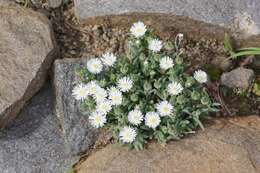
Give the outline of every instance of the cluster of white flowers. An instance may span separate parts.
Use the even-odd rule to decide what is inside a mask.
[[[75,99],[82,101],[90,96],[94,99],[96,103],[96,107],[94,113],[93,111],[89,117],[91,125],[97,128],[103,127],[107,122],[107,115],[114,107],[119,106],[123,103],[123,93],[129,92],[134,86],[133,82],[129,76],[124,76],[117,81],[116,86],[112,86],[107,89],[102,88],[97,81],[91,81],[86,84],[80,84],[74,87],[72,94]],[[137,131],[136,128],[143,123],[145,125],[150,128],[155,129],[159,126],[163,117],[168,116],[173,116],[174,111],[174,107],[171,103],[166,100],[163,100],[155,105],[155,111],[145,113],[140,110],[138,106],[132,110],[128,112],[127,117],[128,121],[130,125],[122,127],[119,133],[119,138],[122,142],[127,143],[133,143],[137,135]],[[111,67],[116,63],[117,57],[113,54],[108,52],[108,53],[103,54],[101,58],[97,58],[91,59],[87,62],[87,68],[89,72],[95,75],[101,73],[103,69]],[[139,40],[135,41],[140,43],[139,38],[143,37],[146,33],[147,29],[145,24],[141,22],[136,22],[138,23],[134,23],[130,30],[131,34]],[[167,87],[167,91],[169,95],[174,96],[178,95],[182,93],[184,89],[181,83],[175,81],[171,81]],[[168,56],[164,56],[159,60],[159,65],[162,70],[166,70],[170,69],[174,67],[174,60]],[[151,52],[156,53],[160,52],[163,46],[163,42],[157,39],[153,39],[148,42],[148,48]],[[206,72],[200,70],[196,70],[193,75],[194,79],[200,83],[206,83],[208,79]],[[183,34],[178,34],[178,39],[181,40],[183,39]],[[145,61],[144,64],[149,62]]]
[[[117,59],[117,57],[112,53],[108,52],[104,54],[103,54],[101,58],[96,58],[90,59],[87,63],[87,68],[90,73],[94,74],[98,74],[102,72],[104,66],[110,67],[113,66]]]

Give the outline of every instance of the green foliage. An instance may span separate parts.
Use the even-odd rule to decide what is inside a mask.
[[[260,55],[260,48],[254,47],[243,48],[238,50],[237,52],[234,51],[232,46],[231,41],[227,34],[225,34],[224,43],[224,47],[226,51],[227,52],[229,53],[231,58],[235,59],[243,56],[252,55]]]
[[[123,94],[123,104],[116,106],[107,114],[107,124],[110,128],[116,141],[122,143],[119,137],[120,129],[126,126],[130,126],[136,130],[137,135],[135,139],[132,143],[126,145],[137,150],[142,150],[144,146],[150,139],[154,139],[161,143],[165,143],[170,140],[175,139],[179,139],[186,134],[192,133],[199,127],[204,130],[201,120],[203,117],[208,116],[209,112],[213,112],[217,111],[216,107],[217,103],[212,102],[205,88],[191,76],[185,73],[186,66],[180,53],[180,44],[173,43],[169,41],[165,43],[165,47],[160,51],[156,53],[148,49],[149,40],[157,38],[148,30],[145,35],[139,38],[131,36],[128,41],[128,47],[127,54],[120,57],[112,67],[105,68],[100,74],[93,74],[88,71],[87,67],[83,68],[77,68],[77,73],[84,83],[94,80],[103,88],[107,89],[112,86],[116,86],[119,79],[125,76],[129,76],[133,82],[133,88],[128,92]],[[138,125],[131,124],[128,120],[128,113],[137,107],[144,115],[150,111],[156,111],[156,104],[166,99],[173,107],[173,113],[169,116],[160,117],[161,121],[159,126],[154,129],[147,127],[144,121]],[[184,89],[179,95],[170,95],[167,91],[168,84],[174,81],[180,83]],[[167,55],[174,60],[175,64],[172,68],[165,70],[160,69],[160,60]],[[93,111],[96,105],[94,99],[90,98],[83,100],[81,106],[83,111]]]
[[[260,96],[260,82],[254,82],[253,86],[253,90],[252,91],[255,95]]]

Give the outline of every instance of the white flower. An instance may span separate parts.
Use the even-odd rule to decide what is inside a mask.
[[[88,71],[94,74],[97,74],[101,72],[103,67],[102,63],[99,59],[95,58],[96,59],[90,59],[87,63],[87,67]]]
[[[143,120],[143,116],[142,112],[138,109],[135,109],[131,111],[128,113],[128,118],[129,122],[133,124],[134,125],[139,125]]]
[[[160,117],[158,114],[159,113],[153,112],[148,112],[147,114],[146,112],[145,121],[145,125],[151,128],[155,129],[160,123],[161,122]]]
[[[194,75],[193,75],[196,80],[200,83],[206,83],[208,79],[207,74],[207,73],[201,70],[198,70],[194,72]]]
[[[87,85],[82,84],[78,84],[80,85],[75,86],[72,91],[72,96],[77,100],[84,100],[89,94],[88,90],[86,86]]]
[[[168,87],[168,91],[170,94],[171,95],[176,95],[180,94],[183,90],[183,88],[181,84],[176,82],[173,82],[169,84]]]
[[[171,114],[173,110],[173,106],[167,101],[163,101],[159,103],[156,105],[157,112],[158,111],[161,116],[167,116]]]
[[[122,142],[127,143],[131,143],[135,140],[137,133],[136,135],[136,130],[128,126],[123,127],[120,131],[119,136],[119,137]]]
[[[133,84],[132,80],[128,77],[124,77],[120,79],[119,78],[118,85],[119,89],[123,92],[127,92],[128,91],[132,88]]]
[[[96,111],[100,113],[105,115],[109,112],[111,111],[112,107],[111,102],[108,100],[104,100],[103,102],[99,102],[97,105]]]
[[[107,120],[106,116],[102,114],[97,112],[93,112],[89,117],[90,124],[96,128],[103,127]]]
[[[101,59],[104,65],[109,66],[113,66],[114,62],[115,63],[117,59],[117,57],[112,53],[106,52],[108,53],[103,54]]]
[[[167,56],[165,57],[163,57],[160,61],[160,68],[164,70],[166,70],[173,67],[174,66],[173,59]]]
[[[109,90],[109,98],[111,102],[112,105],[121,105],[122,103],[123,98],[122,96],[122,92],[115,87],[111,87]]]
[[[93,97],[101,87],[95,82],[97,81],[91,81],[87,83],[86,87],[90,95],[91,94]]]
[[[148,46],[149,50],[153,51],[154,52],[159,52],[161,50],[162,46],[162,41],[161,41],[157,39],[152,39],[154,40],[149,41],[149,45]]]
[[[177,33],[177,37],[179,41],[182,41],[184,36],[184,34],[183,33],[179,33],[178,35]]]
[[[147,31],[146,27],[144,23],[139,21],[139,22],[133,24],[133,25],[130,29],[131,34],[138,38],[138,37],[142,37],[145,33]]]
[[[97,103],[103,102],[106,98],[107,96],[107,91],[104,89],[100,87],[97,87],[96,92],[94,95],[94,97]]]

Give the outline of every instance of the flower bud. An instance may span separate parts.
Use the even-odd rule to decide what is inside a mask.
[[[145,81],[144,86],[144,90],[147,91],[151,90],[152,88],[151,84],[149,82]]]
[[[210,103],[210,99],[208,97],[204,97],[201,99],[201,103],[204,105],[209,105]]]
[[[99,81],[99,83],[101,87],[105,87],[107,83],[105,79],[103,79]]]
[[[157,90],[158,89],[161,87],[161,84],[159,80],[158,80],[154,82],[154,86]]]
[[[136,39],[135,44],[139,46],[141,42],[139,41],[141,40],[137,40]]]
[[[176,64],[180,64],[179,65],[183,63],[183,58],[182,58],[179,56],[177,56],[175,60]]]
[[[111,81],[115,81],[116,79],[116,75],[115,74],[111,74],[110,77]]]
[[[130,97],[131,101],[135,102],[138,101],[138,96],[136,94],[132,94]]]
[[[152,70],[151,72],[150,70],[150,76],[152,76],[156,75],[156,72]]]
[[[195,110],[197,111],[193,111],[192,114],[193,115],[197,117],[199,117],[201,113],[199,110]]]
[[[128,69],[127,65],[125,65],[120,68],[121,73],[126,74],[128,70]]]
[[[196,91],[193,91],[191,94],[191,98],[194,100],[199,100],[200,98],[200,93]]]
[[[181,104],[185,103],[186,100],[185,99],[183,95],[181,95],[177,97],[177,103]]]
[[[141,53],[139,57],[140,60],[143,61],[147,58],[146,57],[144,53]]]
[[[165,42],[165,46],[164,44],[165,49],[169,51],[174,49],[174,46],[172,42],[170,41]]]
[[[192,77],[188,77],[185,83],[185,87],[191,87],[195,82],[195,81]]]

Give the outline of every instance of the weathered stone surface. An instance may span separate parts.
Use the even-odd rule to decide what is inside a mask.
[[[110,15],[117,15],[127,13],[137,12],[154,13],[160,13],[180,15],[186,16],[191,18],[209,23],[222,25],[229,26],[232,24],[237,28],[249,33],[254,34],[258,34],[260,31],[259,29],[260,25],[260,1],[256,0],[211,0],[210,2],[207,0],[141,0],[143,1],[137,0],[74,0],[75,4],[75,12],[77,16],[81,19],[86,19],[92,17]]]
[[[60,7],[63,1],[64,0],[48,0],[48,5],[52,8],[56,8]]]
[[[0,74],[0,128],[4,127],[6,124],[14,118],[28,100],[38,91],[45,81],[47,70],[50,66],[57,53],[57,49],[50,24],[47,18],[41,14],[28,9],[25,9],[8,1],[2,0],[0,3]]]
[[[130,151],[125,148],[122,148],[110,145],[92,154],[78,167],[79,173],[122,173],[134,173],[138,172],[145,173],[182,173],[186,172],[199,173],[256,173],[260,172],[260,118],[257,116],[250,116],[226,120],[216,120],[204,131],[200,131],[196,134],[176,142],[171,142],[164,147],[157,144],[151,144],[145,151]]]
[[[64,140],[61,135],[57,119],[53,113],[52,104],[53,106],[53,92],[49,83],[48,85],[44,86],[40,93],[33,97],[31,102],[23,110],[17,119],[16,119],[4,130],[0,132],[0,172],[3,173],[64,173],[74,162],[76,158],[71,158],[65,149]]]
[[[224,72],[221,76],[221,84],[232,88],[238,88],[247,89],[252,83],[255,76],[253,70],[244,68],[243,67],[239,67],[229,72],[225,73]]]
[[[86,64],[86,59],[65,59],[61,60],[55,60],[54,74],[55,72],[54,83],[55,88],[56,102],[55,109],[57,117],[59,118],[66,144],[67,144],[67,148],[72,155],[77,155],[87,150],[93,145],[96,140],[98,135],[98,131],[89,124],[87,115],[84,115],[80,109],[80,103],[73,98],[72,94],[72,90],[76,83],[79,82],[75,73],[75,67],[77,66]]]

